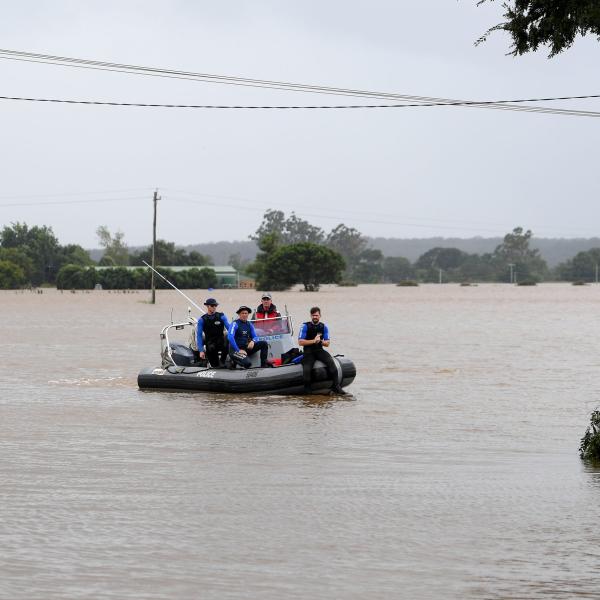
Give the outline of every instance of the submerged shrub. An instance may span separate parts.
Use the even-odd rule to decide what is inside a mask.
[[[581,458],[585,460],[600,461],[600,409],[592,412],[590,419],[590,424],[587,428],[585,433],[581,440],[579,450]]]

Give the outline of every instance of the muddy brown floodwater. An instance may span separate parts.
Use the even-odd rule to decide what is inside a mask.
[[[261,397],[139,391],[135,382],[139,368],[159,364],[159,329],[171,319],[185,319],[187,303],[173,291],[159,291],[156,306],[147,304],[148,293],[1,292],[0,455],[0,599],[225,599],[554,598],[598,598],[600,472],[580,462],[576,448],[599,398],[600,286],[546,285],[526,289],[507,285],[325,288],[317,294],[290,292],[273,295],[277,306],[287,305],[299,325],[312,304],[319,304],[332,334],[332,350],[353,358],[358,374],[347,398]],[[258,304],[257,292],[221,290],[214,292],[229,316],[241,303]],[[206,292],[191,291],[195,301],[204,300]]]

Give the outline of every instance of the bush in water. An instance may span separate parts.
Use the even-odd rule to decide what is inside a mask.
[[[581,458],[587,460],[600,461],[600,410],[597,410],[591,413],[590,424],[587,428],[585,433],[581,440],[579,450]]]

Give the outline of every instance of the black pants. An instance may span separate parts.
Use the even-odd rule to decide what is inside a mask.
[[[245,368],[249,368],[251,366],[251,362],[248,357],[260,351],[260,359],[261,367],[266,366],[268,353],[268,342],[260,340],[262,341],[255,342],[252,349],[243,348],[247,353],[247,357],[241,358],[235,355],[231,346],[230,347],[230,356],[235,363],[240,365]]]
[[[339,387],[340,383],[336,364],[332,356],[328,352],[321,348],[308,351],[305,346],[304,351],[304,355],[302,360],[304,384],[305,388],[310,388],[311,380],[311,374],[315,361],[318,360],[325,364],[328,372],[332,378],[333,382],[333,388]]]
[[[211,366],[216,367],[224,365],[228,350],[228,343],[222,335],[218,338],[210,340],[206,340],[205,347],[205,354]]]

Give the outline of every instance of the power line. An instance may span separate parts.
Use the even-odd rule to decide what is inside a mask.
[[[348,220],[362,223],[390,225],[422,229],[439,230],[485,232],[501,236],[512,226],[487,224],[489,227],[478,227],[451,225],[441,225],[437,223],[420,223],[408,222],[418,220],[425,221],[429,219],[418,219],[414,217],[405,217],[403,221],[391,220],[385,216],[403,219],[400,215],[369,213],[378,216],[382,216],[386,220],[372,219],[365,219],[363,216],[352,214],[348,210],[340,211],[336,210],[334,214],[308,212],[294,213],[300,218],[317,218],[335,221]],[[115,198],[107,198],[83,200],[67,200],[61,201],[4,203],[0,204],[0,208],[9,207],[34,207],[58,205],[69,205],[129,201],[148,201],[147,195],[137,197]],[[248,206],[225,203],[221,201],[197,200],[186,198],[177,198],[170,194],[165,199],[175,202],[216,206],[223,208],[230,208],[238,210],[256,211],[256,206]],[[586,232],[589,236],[588,229],[579,229],[569,228],[570,231]],[[228,197],[234,200],[251,202],[253,200],[247,199]],[[448,222],[453,222],[447,219],[430,219],[431,221]],[[543,227],[536,230],[540,232],[548,229]]]
[[[257,206],[264,203],[256,199],[225,195],[194,192],[162,187],[168,194],[167,200],[178,202],[201,204],[205,204],[230,208],[255,211]],[[437,227],[436,223],[461,223],[469,225],[482,225],[490,227],[501,227],[505,229],[511,226],[485,222],[465,221],[461,219],[426,219],[389,213],[379,213],[371,211],[362,211],[345,208],[343,212],[343,217],[362,221],[365,215],[394,219],[401,218],[405,220],[401,223],[407,227],[413,224],[407,221],[430,221],[430,224],[416,223],[415,226],[422,227],[429,226],[433,228]],[[1,203],[0,207],[31,207],[81,204],[147,200],[147,196],[134,196],[136,197],[102,198],[83,200],[54,200],[34,202],[21,202]],[[134,188],[127,190],[116,190],[100,192],[85,191],[54,194],[20,195],[14,195],[0,196],[0,199],[11,199],[50,198],[57,197],[114,193],[123,193],[127,191],[135,191],[152,188]],[[336,210],[329,214],[321,212],[297,216],[312,216],[335,220],[340,218],[340,211]],[[297,203],[278,201],[276,206],[296,207]],[[302,207],[319,210],[319,207],[302,202]],[[229,200],[243,204],[222,203],[223,200]],[[188,198],[178,197],[172,193],[192,197]],[[198,197],[209,198],[214,200],[199,200]],[[376,221],[381,223],[390,221]]]
[[[499,234],[500,229],[489,229],[449,226],[417,224],[396,221],[392,221],[388,219],[384,220],[366,219],[362,217],[350,216],[350,219],[358,220],[362,223],[391,225],[432,229],[464,230],[492,232]],[[221,202],[213,202],[202,200],[196,200],[170,197],[170,201],[193,204],[210,205],[241,210],[256,211],[256,207],[235,205]],[[306,218],[318,218],[340,222],[342,217],[348,216],[343,211],[339,212],[334,215],[328,215],[321,213],[302,212],[298,213],[294,213],[299,217]]]
[[[116,194],[147,191],[153,189],[149,187],[140,187],[138,188],[133,188],[117,190],[88,191],[74,192],[64,192],[40,194],[8,194],[0,195],[0,200],[5,199],[26,199],[24,200],[35,198],[58,198],[74,196],[102,195],[111,194]]]
[[[373,224],[399,226],[407,228],[413,228],[435,230],[480,232],[490,233],[502,237],[509,228],[511,231],[514,225],[491,225],[488,227],[479,227],[452,225],[446,225],[419,223],[412,223],[405,220],[391,220],[388,218],[384,220],[376,219],[371,219],[349,214],[345,211],[335,211],[335,214],[330,215],[322,213],[303,212],[294,212],[298,217],[305,218],[316,218],[339,222],[345,221],[348,223],[356,222],[360,224]],[[239,210],[256,211],[256,207],[235,205],[221,202],[213,202],[202,200],[197,200],[178,198],[169,195],[168,200],[175,202],[194,204],[217,206],[223,208],[229,208]],[[586,229],[576,230],[579,231],[589,231]],[[576,231],[570,227],[569,231]],[[397,214],[391,216],[397,218]],[[542,230],[548,230],[548,228],[542,228]]]
[[[111,198],[94,199],[84,200],[61,200],[42,202],[22,202],[4,203],[0,204],[0,207],[12,207],[16,206],[20,207],[31,206],[42,206],[59,205],[82,204],[95,203],[114,202],[147,200],[146,196],[141,197]]]
[[[358,219],[362,222],[381,224],[399,225],[410,227],[451,229],[459,230],[470,229],[474,231],[481,231],[494,232],[498,230],[452,226],[429,225],[385,220],[364,219],[364,217],[355,215],[351,215],[346,211],[341,212],[337,211],[332,215],[322,213],[296,213],[297,216],[304,217],[321,218],[331,220],[340,220],[340,214],[346,217]],[[4,203],[0,204],[0,208],[9,207],[34,207],[58,205],[70,205],[128,201],[139,201],[148,199],[145,195],[140,197],[118,198],[108,198],[81,200],[61,200],[41,202],[26,202]],[[204,200],[198,200],[187,198],[179,198],[169,195],[166,199],[171,201],[192,204],[210,205],[239,210],[244,210],[255,211],[257,206],[247,206],[236,204],[225,203],[220,200],[216,201]],[[253,202],[251,199],[229,198],[240,201]],[[390,215],[389,216],[395,217],[398,215]]]
[[[484,101],[437,102],[414,104],[345,105],[207,105],[185,104],[141,103],[108,101],[61,99],[53,98],[41,98],[6,96],[0,96],[0,100],[45,103],[53,103],[77,105],[88,105],[122,107],[197,109],[212,109],[221,110],[225,109],[242,110],[299,110],[356,109],[415,108],[449,106],[477,106],[481,107],[517,103],[522,103],[539,101],[541,99],[527,99]],[[590,111],[555,109],[549,109],[543,108],[531,112],[573,116],[600,117],[600,111]],[[576,99],[585,99],[600,98],[600,95],[586,95],[584,96],[569,96],[544,98],[543,101],[554,101]]]
[[[575,111],[559,109],[548,109],[544,107],[514,106],[505,103],[491,102],[485,103],[477,102],[467,103],[460,100],[343,88],[238,77],[143,66],[58,56],[5,49],[0,49],[0,59],[39,63],[60,66],[121,72],[130,74],[191,80],[208,83],[307,93],[312,93],[381,99],[391,101],[406,101],[439,105],[445,104],[484,108],[530,112],[546,112],[569,115],[586,113],[588,111]],[[192,108],[186,105],[177,107]],[[116,103],[120,105],[129,105],[126,103]],[[175,107],[170,104],[164,107]]]
[[[198,203],[205,202],[211,204],[219,205],[221,202],[215,202],[199,200],[198,198],[208,198],[220,200],[228,200],[248,204],[252,204],[252,210],[255,210],[257,206],[261,206],[265,203],[256,199],[235,196],[180,190],[168,187],[160,189],[165,190],[170,198],[176,201],[187,201],[192,200]],[[389,213],[375,212],[372,210],[360,210],[344,208],[343,214],[351,218],[361,220],[365,214],[372,217],[393,218],[401,218],[413,221],[424,221],[448,223],[459,223],[471,225],[498,227],[508,228],[510,225],[502,225],[498,223],[494,223],[474,221],[466,221],[463,219],[437,219],[433,218],[426,219]],[[299,203],[298,201],[292,202],[277,200],[276,207],[292,208],[295,215]],[[302,209],[313,209],[320,210],[322,205],[307,204],[303,199],[301,202]],[[229,204],[228,207],[248,209],[248,207],[243,205],[239,206]],[[181,194],[190,198],[180,198],[172,194]],[[340,212],[336,209],[331,211],[339,217]]]

